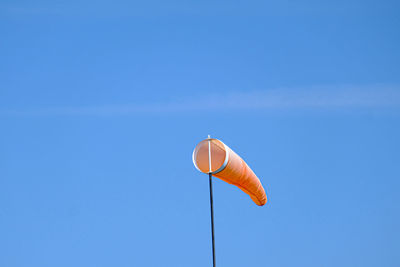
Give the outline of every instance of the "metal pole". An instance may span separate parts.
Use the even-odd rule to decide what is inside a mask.
[[[215,246],[214,229],[214,218],[213,201],[213,197],[212,180],[212,175],[213,174],[209,173],[209,179],[210,197],[211,217],[211,221],[212,239],[212,247],[213,263],[213,267],[217,266],[216,265],[215,260]]]

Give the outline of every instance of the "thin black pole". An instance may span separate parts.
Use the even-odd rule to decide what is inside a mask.
[[[216,266],[215,261],[215,246],[214,229],[214,218],[213,201],[213,197],[212,180],[212,175],[213,174],[209,173],[209,179],[210,197],[211,217],[211,221],[212,239],[212,247],[213,263],[213,267],[215,267]]]

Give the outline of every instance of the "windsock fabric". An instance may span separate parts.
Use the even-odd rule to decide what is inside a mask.
[[[204,173],[210,173],[222,180],[238,187],[252,198],[251,199],[258,205],[262,206],[266,204],[267,198],[265,191],[259,179],[245,162],[232,150],[222,142],[220,140],[208,138],[200,142],[195,148],[193,154],[193,163],[198,170]]]

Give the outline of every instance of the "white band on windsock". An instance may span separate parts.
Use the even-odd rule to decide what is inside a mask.
[[[209,163],[209,173],[212,173],[211,158],[211,139],[209,134],[208,136],[208,147]]]

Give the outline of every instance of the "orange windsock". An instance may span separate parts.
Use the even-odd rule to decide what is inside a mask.
[[[266,204],[267,198],[265,191],[259,179],[245,162],[232,150],[221,141],[213,138],[207,138],[199,143],[195,148],[193,152],[193,163],[198,170],[204,173],[210,173],[224,181],[238,187],[247,194],[248,194],[257,205],[262,206]]]

